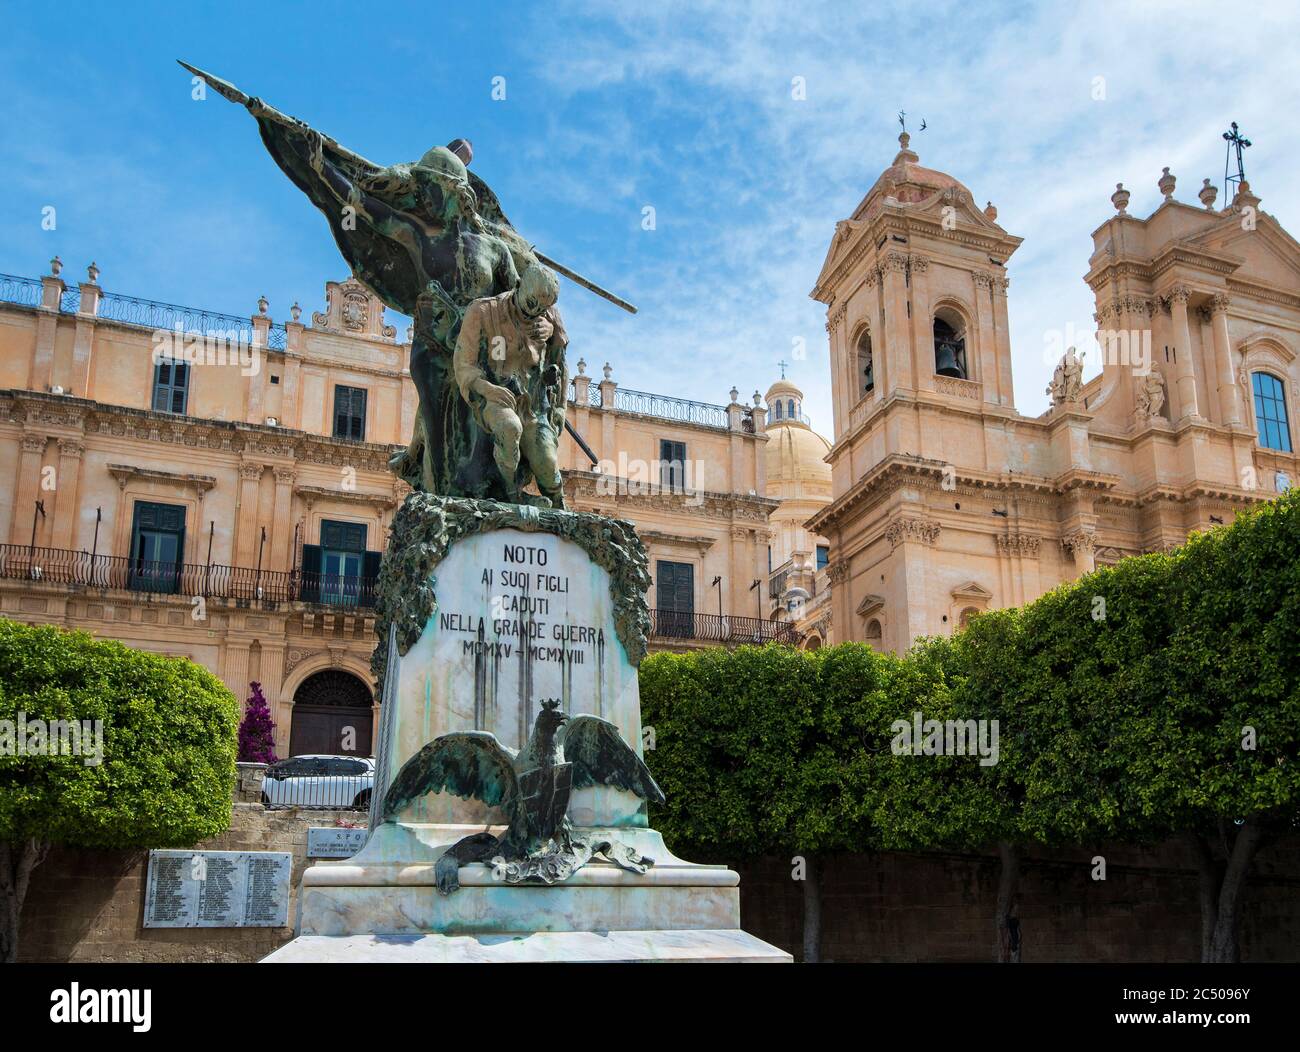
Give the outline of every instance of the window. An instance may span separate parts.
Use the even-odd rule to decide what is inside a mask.
[[[825,545],[818,545],[816,548],[816,569],[819,571],[823,569],[828,565],[829,559],[829,547]]]
[[[775,403],[775,419],[778,420],[782,419],[782,402],[778,399]]]
[[[856,354],[858,383],[857,395],[861,397],[874,389],[874,368],[872,342],[869,332],[863,331],[857,342]]]
[[[660,635],[686,638],[693,637],[694,591],[693,564],[660,560],[656,562],[655,576],[656,598],[656,626]]]
[[[155,368],[152,407],[153,411],[180,414],[185,414],[187,406],[189,367],[188,363],[167,359],[158,362]]]
[[[950,311],[942,311],[935,316],[933,327],[933,338],[935,358],[935,374],[962,379],[967,379],[967,372],[964,336],[961,332],[961,319]]]
[[[366,427],[366,399],[367,393],[365,389],[337,385],[335,389],[334,424],[334,437],[358,440],[364,440]]]
[[[663,488],[675,491],[684,491],[686,487],[685,471],[686,459],[686,443],[670,440],[660,440],[660,483]]]
[[[1285,399],[1285,387],[1280,379],[1268,373],[1255,372],[1252,379],[1257,429],[1260,445],[1264,447],[1290,453],[1292,449]]]
[[[787,401],[787,417],[790,419],[795,419],[797,415],[795,407],[795,402],[792,398]]]
[[[174,593],[178,591],[184,551],[185,507],[137,500],[134,505],[129,577],[129,587],[139,591]]]
[[[346,607],[367,606],[372,605],[374,582],[378,572],[381,553],[366,550],[367,528],[365,524],[326,520],[321,520],[320,545],[303,545],[301,595],[302,600]]]

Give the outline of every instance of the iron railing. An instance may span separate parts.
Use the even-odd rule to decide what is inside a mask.
[[[375,604],[375,581],[373,577],[306,572],[300,568],[290,571],[274,571],[228,565],[158,562],[61,549],[7,544],[0,546],[0,577],[74,586],[255,602],[306,602],[341,608],[372,608]]]
[[[333,756],[296,756],[270,764],[264,773],[261,800],[267,809],[301,808],[308,809],[364,810],[369,808],[374,782],[374,763],[369,757]]]
[[[43,299],[43,287],[40,281],[13,275],[0,274],[0,301],[16,303],[24,306],[39,307]]]
[[[247,318],[115,293],[104,293],[100,296],[96,318],[152,330],[173,330],[179,325],[184,333],[212,334],[227,333],[250,344],[252,340],[251,320]],[[37,308],[42,303],[42,284],[39,280],[0,273],[0,302],[8,302]],[[62,313],[78,313],[81,297],[79,286],[69,286],[61,294],[59,308]],[[283,324],[272,324],[268,330],[267,345],[268,349],[283,350],[287,345],[287,330]]]
[[[651,637],[664,640],[712,642],[727,644],[762,643],[774,642],[796,646],[800,636],[794,625],[787,622],[774,622],[758,618],[650,609]]]
[[[692,424],[722,430],[729,430],[728,407],[618,387],[615,391],[614,408],[622,412]],[[591,381],[587,389],[587,406],[593,408],[605,408],[599,384]],[[577,402],[576,384],[570,380],[566,393],[567,402]],[[748,430],[752,432],[752,417],[747,412]]]

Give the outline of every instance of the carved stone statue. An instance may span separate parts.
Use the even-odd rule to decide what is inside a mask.
[[[1051,397],[1053,404],[1058,405],[1067,402],[1075,402],[1079,400],[1082,387],[1083,354],[1077,352],[1073,345],[1060,360],[1054,372],[1053,379],[1046,389],[1046,393]]]
[[[519,502],[522,488],[535,475],[544,493],[541,503],[559,506],[559,476],[553,464],[561,430],[570,429],[564,420],[565,383],[563,328],[554,306],[558,290],[543,264],[633,313],[636,308],[537,252],[512,227],[492,190],[467,168],[473,150],[463,138],[429,150],[416,162],[380,167],[223,80],[181,63],[226,99],[244,105],[257,120],[263,143],[275,162],[326,217],[335,240],[354,276],[390,307],[413,318],[410,371],[420,399],[416,430],[407,449],[393,458],[391,468],[414,488],[431,494]],[[471,383],[463,395],[453,364],[462,322],[475,301],[521,304],[514,296],[522,275],[534,274],[531,296],[538,296],[545,285],[550,298],[529,321],[531,333],[545,323],[552,329],[540,342],[546,349],[533,374],[512,358],[509,383]],[[509,436],[517,423],[519,447],[512,458]],[[509,404],[492,387],[509,392],[515,404]],[[498,335],[514,346],[505,326]]]
[[[512,503],[528,503],[519,489],[532,478],[551,507],[563,507],[562,481],[556,458],[567,383],[564,355],[567,338],[556,306],[558,284],[554,275],[539,264],[528,266],[515,290],[473,301],[464,315],[454,351],[454,376],[461,395],[471,407],[476,420],[492,436],[494,460]]]
[[[1137,416],[1141,419],[1162,415],[1162,410],[1166,397],[1163,377],[1159,371],[1153,369],[1139,380],[1135,399]]]

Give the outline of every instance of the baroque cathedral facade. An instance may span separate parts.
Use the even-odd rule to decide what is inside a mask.
[[[811,296],[826,305],[834,412],[830,502],[807,521],[809,532],[827,539],[830,640],[866,640],[881,649],[903,651],[919,636],[951,633],[976,611],[1023,604],[1063,582],[1129,555],[1168,549],[1289,487],[1299,470],[1293,435],[1300,370],[1300,245],[1270,216],[1244,180],[1222,208],[1207,178],[1195,204],[1176,198],[1176,178],[1165,169],[1158,184],[1164,199],[1148,217],[1128,213],[1129,194],[1121,184],[1110,198],[1115,211],[1096,228],[1085,278],[1094,294],[1102,372],[1083,384],[1080,359],[1068,351],[1055,371],[1049,410],[1034,418],[1017,412],[1013,395],[1006,264],[1021,242],[954,177],[922,166],[905,132],[896,156],[848,218],[839,222]]]

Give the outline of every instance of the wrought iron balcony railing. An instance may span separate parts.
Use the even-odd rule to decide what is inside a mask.
[[[127,557],[96,555],[81,551],[8,544],[0,545],[0,578],[84,587],[246,601],[281,602],[299,601],[343,608],[371,608],[375,604],[374,577],[315,573],[301,570],[273,571],[227,565],[145,561]]]
[[[783,622],[774,622],[757,618],[651,609],[651,637],[656,639],[707,642],[736,645],[745,643],[760,644],[774,642],[796,646],[800,637],[794,625]]]

